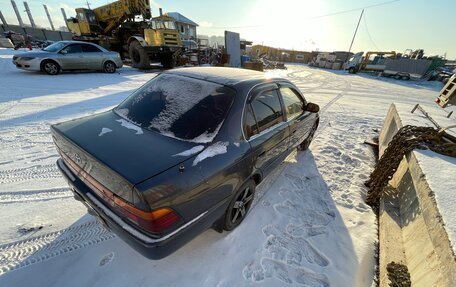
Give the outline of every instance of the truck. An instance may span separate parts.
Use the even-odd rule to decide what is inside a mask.
[[[396,59],[397,55],[395,51],[384,52],[380,52],[368,51],[365,56],[363,56],[364,52],[356,53],[353,57],[352,56],[346,64],[345,68],[349,73],[354,74],[360,71],[364,71],[383,72],[386,66],[385,63],[387,59]]]
[[[147,69],[150,65],[152,61],[158,61],[162,64],[164,68],[171,68],[176,65],[177,59],[183,48],[179,32],[176,27],[175,19],[163,13],[161,9],[158,17],[152,17],[149,0],[118,0],[106,5],[92,9],[80,8],[75,9],[76,13],[76,17],[67,20],[67,26],[73,34],[73,39],[76,40],[92,42],[100,45],[108,49],[119,52],[122,58],[129,57],[133,67],[141,69]],[[137,20],[138,16],[141,20]]]
[[[355,73],[359,71],[369,71],[378,72],[385,77],[394,77],[395,79],[408,80],[412,78],[422,78],[427,75],[431,76],[429,73],[435,70],[444,64],[445,62],[442,58],[437,56],[429,57],[424,57],[424,50],[420,49],[414,51],[409,49],[404,53],[397,53],[393,51],[389,52],[367,52],[364,57],[362,52],[355,54],[346,64],[345,68],[350,73]]]

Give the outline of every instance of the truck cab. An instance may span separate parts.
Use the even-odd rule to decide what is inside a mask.
[[[170,17],[166,15],[162,15],[151,19],[148,23],[149,29],[144,29],[144,34],[145,40],[149,46],[176,46],[180,47],[183,45],[178,32],[174,18]]]

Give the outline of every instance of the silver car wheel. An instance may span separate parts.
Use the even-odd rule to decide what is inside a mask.
[[[56,75],[58,73],[59,69],[57,65],[55,63],[51,62],[47,62],[46,64],[45,62],[44,68],[45,72],[51,75]]]
[[[114,73],[116,71],[116,67],[114,63],[109,61],[105,63],[105,67],[104,68],[105,72],[110,73]]]

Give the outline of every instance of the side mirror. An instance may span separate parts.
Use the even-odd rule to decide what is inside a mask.
[[[312,113],[316,113],[319,112],[320,108],[319,105],[309,102],[305,107],[305,111],[308,111]]]
[[[59,53],[64,55],[68,53],[67,50],[61,50]]]

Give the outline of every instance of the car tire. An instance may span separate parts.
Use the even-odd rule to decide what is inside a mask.
[[[114,73],[116,72],[116,68],[117,68],[115,63],[112,61],[106,61],[103,66],[103,71],[106,73]]]
[[[398,74],[396,74],[395,76],[394,74],[394,79],[399,80],[403,77],[402,76]]]
[[[58,75],[61,69],[59,65],[54,61],[50,60],[46,60],[42,62],[41,66],[41,70],[45,72],[46,74],[51,75]]]
[[[308,137],[300,144],[299,143],[298,148],[297,146],[298,151],[304,151],[308,149],[313,139],[313,137],[318,127],[319,122],[317,119],[317,121],[313,126],[310,132]]]
[[[408,76],[402,76],[401,79],[404,80],[410,80],[410,77]]]
[[[247,215],[253,201],[255,192],[255,181],[251,179],[241,187],[235,194],[233,198],[228,207],[227,211],[225,212],[224,225],[223,229],[227,231],[231,231],[241,224]]]
[[[350,67],[348,70],[349,73],[351,74],[355,74],[356,73],[356,69],[354,67]]]
[[[129,49],[129,55],[132,65],[132,67],[140,69],[146,69],[150,68],[150,60],[146,52],[143,47],[142,47],[138,41],[134,41],[130,44]]]

